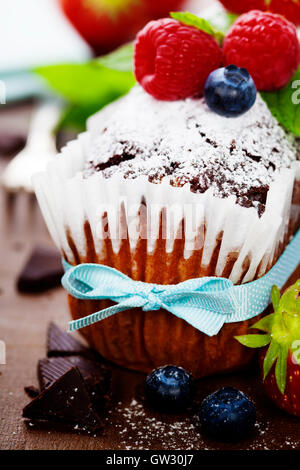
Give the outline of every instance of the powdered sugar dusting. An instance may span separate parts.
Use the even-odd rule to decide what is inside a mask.
[[[253,206],[263,211],[269,186],[276,174],[283,168],[289,168],[297,158],[297,147],[294,138],[287,135],[274,118],[259,95],[254,106],[245,114],[237,118],[224,118],[210,111],[202,99],[191,99],[169,102],[155,100],[137,85],[127,96],[94,116],[88,125],[92,136],[84,172],[85,178],[99,170],[106,179],[117,173],[123,174],[124,178],[135,178],[140,175],[147,175],[150,182],[157,183],[167,177],[172,185],[177,186],[190,185],[190,191],[202,193],[212,186],[215,196],[224,197],[236,195],[238,204],[248,207]]]
[[[167,421],[164,416],[157,413],[151,413],[140,401],[133,399],[128,406],[119,402],[114,414],[113,421],[108,420],[118,434],[118,449],[135,450],[147,450],[151,449],[174,450],[213,450],[221,444],[205,437],[202,433],[197,412],[193,413],[186,413],[182,415],[169,416]],[[299,449],[299,443],[298,439],[293,439],[288,435],[281,441],[270,438],[270,433],[274,432],[274,427],[270,421],[264,416],[259,414],[253,435],[246,440],[239,443],[229,443],[223,447],[229,449],[247,448],[249,450],[287,449]]]
[[[149,413],[145,412],[143,405],[135,400],[132,400],[129,406],[123,408],[120,406],[118,410],[122,417],[123,424],[114,423],[118,431],[120,438],[120,449],[124,448],[128,450],[136,449],[143,450],[147,450],[155,446],[155,448],[180,450],[184,448],[186,450],[196,449],[199,442],[199,434],[197,431],[197,425],[195,420],[193,421],[189,416],[185,415],[181,419],[175,418],[173,423],[165,423],[163,417],[159,418],[153,416],[149,416]],[[182,439],[182,444],[178,445],[179,443]]]

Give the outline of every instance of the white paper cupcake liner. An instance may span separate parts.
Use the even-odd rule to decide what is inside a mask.
[[[291,203],[295,177],[299,178],[300,162],[295,163],[292,168],[281,171],[271,185],[268,193],[265,213],[259,218],[255,208],[244,208],[237,204],[234,196],[222,199],[214,196],[211,189],[202,194],[191,193],[188,184],[180,188],[172,187],[166,177],[161,184],[150,183],[145,175],[134,179],[125,179],[118,174],[106,180],[99,172],[84,180],[82,173],[89,144],[89,132],[80,135],[77,140],[70,142],[62,151],[60,155],[49,164],[46,172],[35,175],[33,181],[37,197],[45,220],[53,240],[70,262],[76,264],[73,247],[69,245],[71,240],[82,260],[86,258],[87,250],[85,223],[89,224],[95,249],[100,261],[105,245],[104,230],[111,241],[114,254],[118,253],[124,237],[128,236],[131,251],[134,255],[139,239],[147,237],[147,253],[153,253],[159,240],[163,220],[166,253],[172,253],[175,240],[184,220],[184,259],[189,259],[196,250],[203,249],[201,262],[204,267],[210,265],[217,243],[219,246],[215,274],[221,276],[230,256],[235,258],[229,277],[234,283],[247,282],[265,273],[275,260],[276,254],[286,242],[291,214]],[[121,213],[125,214],[125,219],[120,220]],[[246,275],[241,276],[247,266]],[[144,220],[141,215],[141,207],[144,214]]]

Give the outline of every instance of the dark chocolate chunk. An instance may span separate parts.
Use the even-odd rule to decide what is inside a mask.
[[[21,292],[41,292],[51,288],[56,287],[61,285],[61,278],[63,274],[63,270],[61,260],[61,256],[59,252],[56,248],[52,247],[37,246],[31,254],[24,268],[17,281],[17,289]]]
[[[34,398],[38,396],[40,392],[39,389],[33,386],[28,386],[23,388],[26,393],[30,398]]]
[[[103,423],[95,411],[88,391],[82,376],[77,367],[72,367],[56,381],[46,388],[23,409],[23,417],[32,420],[55,421],[75,426],[81,429],[93,432],[99,428],[103,427]]]
[[[71,356],[78,355],[83,355],[92,358],[96,357],[95,353],[91,350],[83,345],[70,333],[61,330],[58,326],[51,322],[48,329],[47,338],[47,356],[50,357]]]
[[[98,362],[89,360],[81,356],[70,356],[66,357],[57,357],[47,358],[39,361],[38,366],[38,376],[41,389],[48,387],[68,370],[72,367],[78,367],[88,389],[93,402],[98,409],[103,409],[109,400],[111,389],[111,371],[104,365]]]

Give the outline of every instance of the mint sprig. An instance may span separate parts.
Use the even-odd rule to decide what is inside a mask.
[[[270,110],[279,123],[289,131],[300,137],[300,69],[299,69],[285,88],[272,92],[262,92],[261,95],[267,104]]]
[[[84,130],[86,119],[91,115],[112,101],[127,93],[136,82],[133,72],[133,44],[127,44],[110,54],[85,63],[71,63],[45,66],[36,68],[34,72],[44,79],[52,89],[58,93],[66,102],[66,107],[60,121],[59,128],[63,127],[74,127],[78,130]]]
[[[122,46],[110,53],[104,56],[99,57],[96,61],[99,64],[109,69],[116,70],[123,72],[133,72],[133,61],[134,45],[132,42],[126,44]]]
[[[180,22],[189,26],[192,26],[212,36],[222,45],[224,38],[224,33],[216,28],[208,21],[193,14],[189,12],[170,12],[170,16]]]
[[[297,282],[286,290],[280,298],[280,292],[277,286],[273,286],[271,295],[274,311],[275,312],[259,320],[251,328],[261,330],[265,334],[252,334],[235,337],[240,343],[248,347],[254,348],[267,346],[269,344],[264,360],[263,367],[264,381],[275,363],[275,376],[277,385],[281,393],[284,393],[286,385],[287,363],[288,355],[293,353],[293,345],[299,342],[300,336],[300,279]],[[293,358],[300,366],[300,358],[294,354]]]

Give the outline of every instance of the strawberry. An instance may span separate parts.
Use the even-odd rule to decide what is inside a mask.
[[[273,287],[271,295],[274,309],[274,313],[264,317],[251,327],[263,331],[263,334],[254,334],[235,337],[243,345],[253,348],[269,346],[261,352],[260,358],[262,377],[264,382],[264,386],[267,394],[278,406],[289,413],[300,417],[300,279],[295,284],[287,289],[281,297],[279,290],[276,286]]]
[[[120,45],[133,39],[135,35],[149,20],[158,18],[167,15],[170,10],[177,10],[183,2],[183,0],[59,0],[62,8],[65,14],[84,39],[88,42],[97,54],[107,53]]]
[[[298,0],[272,0],[269,7],[270,11],[280,14],[284,16],[292,22],[296,24],[296,25],[300,25],[300,1]]]
[[[238,0],[220,0],[226,9],[233,13],[237,13],[238,14],[247,12],[254,9],[257,9],[265,11],[266,7],[265,0],[242,0],[244,1]]]
[[[292,22],[298,25],[300,24],[300,0],[242,0],[221,0],[221,3],[230,11],[234,13],[244,13],[254,9],[258,9],[264,11],[268,11],[282,15]]]

